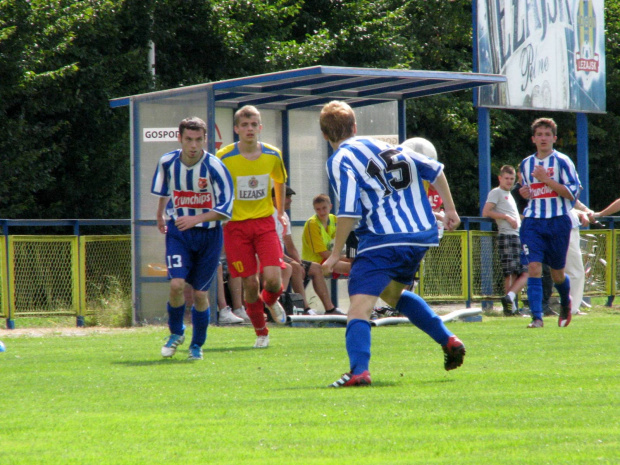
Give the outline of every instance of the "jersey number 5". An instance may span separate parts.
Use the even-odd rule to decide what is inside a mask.
[[[395,160],[395,157],[402,153],[394,149],[390,148],[379,153],[378,156],[385,162],[386,166],[384,170],[374,159],[369,159],[366,169],[367,174],[375,179],[384,187],[384,196],[389,196],[396,190],[400,190],[408,188],[412,181],[411,166],[404,160]],[[391,173],[390,179],[386,180],[384,172]]]

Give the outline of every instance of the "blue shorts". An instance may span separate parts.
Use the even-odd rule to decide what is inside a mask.
[[[167,222],[166,245],[166,259],[169,279],[178,278],[183,279],[197,291],[207,291],[214,277],[219,263],[223,240],[222,227],[217,227],[209,229],[195,227],[185,231],[179,231],[172,220]]]
[[[532,218],[524,218],[520,230],[520,236],[522,247],[524,253],[523,264],[527,265],[532,262],[538,262],[547,264],[552,269],[559,270],[565,267],[567,254],[572,226],[572,221],[568,215],[565,215],[556,217],[544,219]]]
[[[356,256],[353,262],[349,277],[348,287],[349,295],[361,294],[379,296],[392,280],[406,285],[410,285],[422,259],[428,249],[427,247],[405,246],[393,246],[367,250]]]

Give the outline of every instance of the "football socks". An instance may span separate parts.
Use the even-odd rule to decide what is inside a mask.
[[[257,336],[266,336],[269,332],[266,325],[264,310],[264,302],[259,298],[256,302],[252,303],[245,302],[246,312],[251,321],[254,328]]]
[[[170,302],[167,305],[168,316],[169,314],[168,323],[171,334],[184,335],[185,326],[183,322],[184,315],[185,309],[185,303],[178,307],[171,307]]]
[[[191,311],[193,330],[192,340],[190,345],[196,345],[202,348],[207,338],[207,329],[209,324],[210,318],[210,309],[208,308],[204,311],[201,312],[196,310],[195,307],[192,307]]]
[[[543,296],[542,278],[529,277],[527,281],[527,292],[529,304],[533,320],[542,320],[543,316],[542,302]]]
[[[414,325],[429,335],[434,341],[443,346],[453,334],[448,330],[441,319],[420,296],[410,291],[404,291],[396,305],[396,310],[407,317]]]
[[[559,284],[555,284],[555,287],[558,292],[560,296],[560,304],[565,307],[569,305],[570,287],[570,280],[568,275],[565,275],[565,279],[563,283]]]
[[[358,375],[368,370],[371,355],[370,351],[371,343],[371,326],[368,321],[360,319],[353,319],[348,322],[345,335],[347,353],[349,354],[351,373],[354,375]]]

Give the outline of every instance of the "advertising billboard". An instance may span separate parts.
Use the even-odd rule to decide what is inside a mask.
[[[482,87],[479,91],[478,104],[483,107],[605,113],[606,97],[604,16],[604,0],[477,0],[477,44],[479,72],[505,75],[508,83]]]

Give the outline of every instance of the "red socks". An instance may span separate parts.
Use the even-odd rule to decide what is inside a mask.
[[[269,290],[263,289],[261,292],[260,296],[263,302],[269,306],[273,305],[277,300],[279,298],[283,291],[283,287],[281,286],[280,290],[276,293],[268,291]]]
[[[266,324],[263,301],[259,299],[256,302],[252,303],[245,302],[246,312],[251,321],[254,328],[257,336],[264,336],[268,335],[268,329]]]

